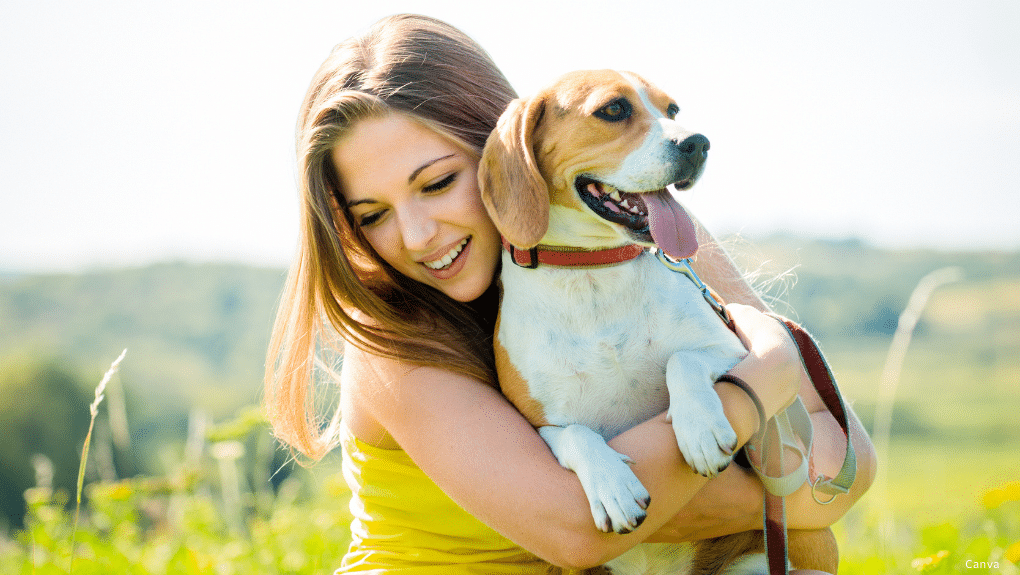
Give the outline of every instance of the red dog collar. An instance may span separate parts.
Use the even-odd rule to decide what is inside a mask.
[[[626,262],[635,259],[645,250],[641,246],[629,244],[615,248],[598,250],[545,246],[538,246],[528,249],[521,249],[514,246],[505,238],[501,238],[503,247],[510,253],[512,261],[518,266],[526,268],[536,268],[540,264],[562,267],[595,267],[613,265]]]

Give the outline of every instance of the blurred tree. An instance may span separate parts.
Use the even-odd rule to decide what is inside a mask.
[[[0,511],[10,527],[17,528],[22,526],[25,510],[24,491],[36,484],[36,474],[32,462],[34,456],[43,455],[52,462],[52,487],[74,493],[82,442],[88,426],[90,397],[82,381],[75,375],[54,361],[7,358],[0,372],[0,426],[3,436],[0,446]]]

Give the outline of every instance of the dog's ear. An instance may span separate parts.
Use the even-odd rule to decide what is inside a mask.
[[[537,245],[548,229],[549,221],[549,189],[538,168],[535,157],[533,135],[544,114],[545,104],[544,98],[537,97],[527,100],[514,100],[500,118],[497,126],[487,140],[479,165],[479,185],[483,202],[500,233],[516,247],[529,248]]]

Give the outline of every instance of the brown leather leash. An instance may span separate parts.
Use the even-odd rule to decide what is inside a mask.
[[[846,408],[831,370],[815,339],[799,324],[779,315],[769,314],[784,326],[797,346],[805,370],[827,409],[832,413],[846,438],[846,449],[842,466],[836,477],[831,478],[820,475],[809,478],[813,497],[817,503],[825,505],[832,502],[838,494],[847,494],[856,476],[856,459],[850,434]],[[764,529],[767,555],[770,575],[788,574],[787,537],[784,498],[766,490],[764,500]],[[778,436],[778,426],[769,425],[765,439],[765,444],[779,445],[779,450],[784,448]],[[803,438],[804,442],[810,459],[811,437]],[[820,491],[830,497],[824,501],[817,496]]]

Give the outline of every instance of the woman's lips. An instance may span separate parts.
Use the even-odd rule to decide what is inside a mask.
[[[434,270],[439,270],[450,265],[453,260],[458,256],[463,248],[467,243],[469,238],[464,238],[441,256],[433,260],[420,262],[427,267]]]
[[[448,279],[454,276],[462,270],[464,266],[471,247],[471,237],[467,237],[455,246],[441,258],[427,263],[421,262],[422,265],[428,273],[437,279],[443,280]],[[437,264],[446,266],[437,269],[430,266]],[[447,257],[451,258],[448,264],[443,263]]]

